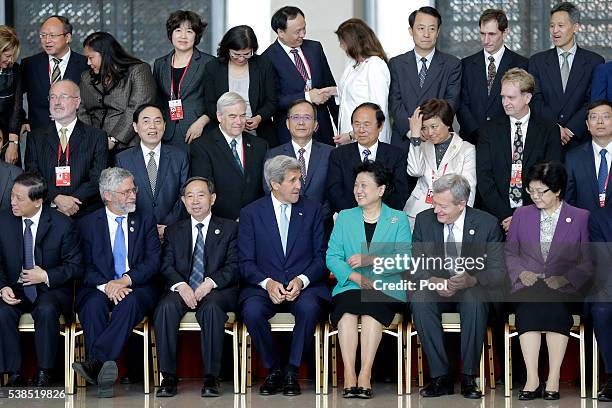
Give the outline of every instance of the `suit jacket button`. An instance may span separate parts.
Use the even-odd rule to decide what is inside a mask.
[[[486,120],[489,121],[492,119],[490,117],[486,117]]]
[[[156,203],[153,203],[152,206],[155,207],[156,207]]]
[[[563,119],[564,117],[563,113],[562,115],[561,113],[560,118]]]

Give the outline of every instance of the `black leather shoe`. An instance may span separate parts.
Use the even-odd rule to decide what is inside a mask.
[[[297,374],[292,372],[288,372],[285,376],[283,390],[283,395],[288,396],[296,396],[301,394],[301,390],[299,384],[297,380]]]
[[[482,393],[476,383],[474,376],[470,375],[462,375],[461,384],[461,392],[464,398],[473,399],[478,399],[482,398]]]
[[[51,385],[51,377],[48,371],[40,369],[37,373],[35,379],[36,377],[34,384],[35,387],[40,387],[44,388],[52,386]]]
[[[371,388],[367,388],[359,387],[357,388],[358,392],[357,397],[361,399],[371,399],[373,396],[373,392]]]
[[[92,384],[97,385],[97,378],[103,364],[100,360],[87,360],[83,362],[76,362],[72,364],[74,370],[80,375],[88,382]]]
[[[175,376],[164,376],[159,388],[156,393],[156,396],[162,398],[175,396],[177,393],[177,380]]]
[[[443,375],[438,377],[432,378],[431,382],[425,387],[420,391],[420,395],[424,397],[437,397],[445,395],[452,395],[454,392],[454,385],[451,379],[447,375]]]
[[[110,398],[114,396],[113,386],[117,379],[118,375],[118,369],[117,365],[115,361],[107,361],[103,363],[97,377],[98,391],[98,398]]]
[[[220,394],[220,385],[219,381],[217,377],[212,375],[205,375],[203,386],[201,390],[201,397],[218,397]]]
[[[359,392],[359,388],[355,386],[352,387],[343,389],[343,398],[355,398],[358,396]]]
[[[518,399],[524,401],[537,399],[542,397],[542,384],[535,389],[536,390],[530,391],[520,390],[518,394]]]
[[[135,384],[139,383],[143,380],[141,376],[133,375],[128,375],[120,378],[120,384],[125,385]]]
[[[597,397],[598,401],[605,402],[611,402],[612,400],[612,376],[609,376],[608,380],[604,386],[599,392]]]
[[[559,400],[560,398],[560,393],[557,391],[550,391],[544,390],[543,393],[542,398],[545,400]]]
[[[264,382],[261,386],[259,390],[260,395],[273,395],[283,390],[283,375],[281,369],[277,369],[267,376]]]
[[[27,385],[27,379],[19,373],[14,373],[10,375],[5,387],[15,388],[18,387],[26,387]]]

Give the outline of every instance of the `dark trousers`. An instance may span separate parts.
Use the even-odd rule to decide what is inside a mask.
[[[83,288],[79,290],[76,303],[80,322],[84,331],[86,351],[88,358],[103,361],[116,360],[120,354],[134,327],[153,309],[157,302],[158,292],[153,286],[144,286],[135,288],[121,301],[115,306],[103,292],[95,288]]]
[[[197,320],[201,328],[201,351],[205,374],[219,376],[221,368],[223,352],[224,326],[227,319],[227,313],[235,311],[238,297],[238,287],[232,287],[219,290],[214,289],[200,301],[195,311]],[[154,316],[154,322],[160,371],[165,373],[176,374],[177,368],[177,352],[178,330],[181,319],[187,312],[192,311],[186,305],[178,292],[170,292],[165,295],[157,307]]]
[[[598,343],[598,347],[604,362],[605,370],[608,375],[612,374],[612,303],[608,302],[594,302],[587,304],[592,318],[595,335]]]
[[[284,302],[279,305],[274,304],[268,296],[252,296],[245,299],[241,305],[241,314],[252,338],[255,348],[262,354],[265,368],[269,370],[279,367],[278,353],[274,347],[270,325],[268,321],[275,313],[290,312],[295,318],[295,325],[293,330],[288,363],[295,366],[300,367],[304,350],[310,347],[313,339],[315,328],[326,301],[309,292],[308,288],[303,290],[296,300],[292,302]]]

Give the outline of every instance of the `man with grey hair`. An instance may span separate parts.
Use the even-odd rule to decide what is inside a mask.
[[[461,345],[462,363],[461,392],[465,398],[479,399],[482,395],[475,381],[488,320],[489,302],[497,298],[504,283],[505,272],[502,243],[503,235],[495,217],[487,213],[467,206],[470,190],[469,182],[462,175],[446,174],[433,183],[433,208],[417,214],[413,235],[413,258],[421,260],[413,274],[418,287],[422,289],[410,294],[410,307],[415,324],[428,359],[432,382],[420,391],[423,397],[435,397],[454,393],[453,374],[449,372],[449,364],[440,323],[442,313],[459,311],[461,322]]]
[[[217,188],[217,201],[212,211],[214,216],[235,220],[239,217],[240,209],[263,195],[262,184],[262,174],[264,158],[267,148],[267,143],[262,139],[244,132],[246,123],[246,103],[240,95],[234,92],[226,92],[218,99],[216,112],[219,125],[205,130],[204,135],[192,142],[190,150],[191,176],[199,176],[212,180]]]
[[[160,248],[155,219],[149,214],[136,212],[136,196],[138,191],[131,173],[125,169],[113,167],[103,170],[100,177],[99,192],[106,206],[81,219],[79,225],[82,241],[82,253],[85,267],[83,281],[76,298],[76,308],[84,331],[87,361],[73,364],[73,368],[90,383],[98,385],[98,397],[113,397],[113,385],[118,375],[116,361],[133,329],[156,305],[159,293],[152,280],[160,268]]]
[[[268,160],[265,165],[265,179],[271,190],[271,194],[259,199],[242,209],[238,231],[238,244],[240,263],[240,272],[243,285],[238,302],[244,320],[257,350],[261,352],[268,375],[260,390],[261,395],[271,395],[282,391],[284,395],[293,396],[301,393],[297,375],[304,351],[310,346],[319,316],[331,298],[329,290],[326,285],[325,258],[325,245],[321,205],[300,196],[301,182],[300,162],[292,157],[281,155]],[[268,320],[279,312],[293,313],[295,319],[287,367],[283,373],[278,353],[274,346]]]

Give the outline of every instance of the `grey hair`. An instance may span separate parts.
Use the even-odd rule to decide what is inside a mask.
[[[216,106],[216,112],[223,114],[223,109],[227,107],[233,106],[239,103],[243,103],[246,107],[246,103],[245,100],[238,93],[230,91],[223,94],[218,100]]]
[[[106,204],[107,202],[103,194],[107,192],[111,193],[115,192],[120,184],[127,178],[134,178],[131,172],[125,169],[117,167],[111,167],[103,170],[101,173],[99,180],[99,190],[102,201]]]
[[[279,155],[267,160],[264,165],[264,176],[266,184],[271,188],[271,182],[280,183],[284,182],[283,181],[287,170],[296,170],[300,171],[301,167],[299,161],[295,158],[284,155]]]
[[[434,182],[432,188],[434,193],[442,193],[448,191],[450,191],[453,197],[453,204],[458,205],[462,201],[468,202],[471,190],[469,183],[466,178],[461,175],[452,173],[444,175]]]
[[[61,79],[53,84],[51,87],[51,88],[57,84],[62,83],[67,83],[71,85],[72,85],[75,95],[80,98],[80,88],[78,84],[77,84],[73,81],[69,79]]]
[[[573,24],[580,23],[581,17],[580,12],[577,6],[572,3],[568,2],[561,2],[552,8],[550,12],[551,17],[555,13],[564,11],[568,13],[570,20]]]

